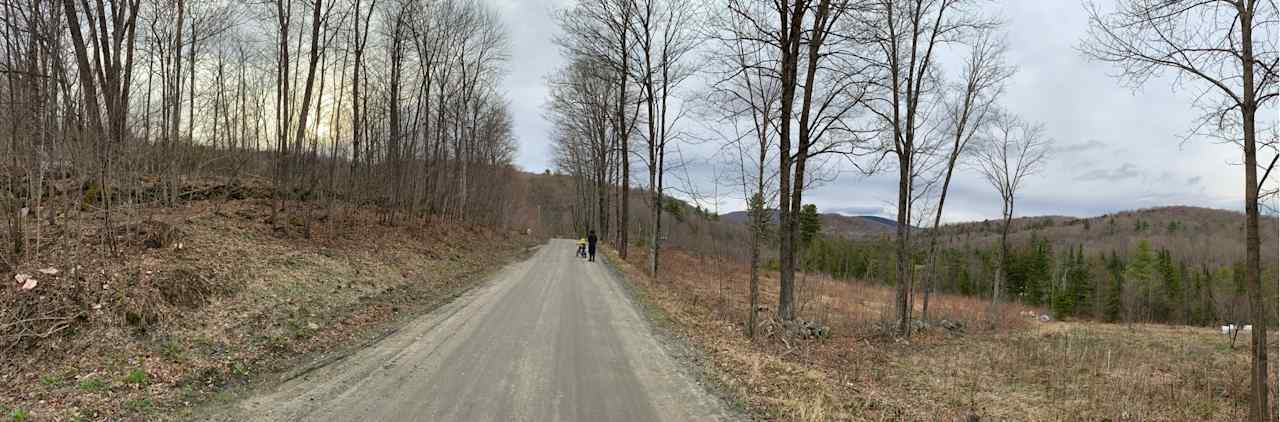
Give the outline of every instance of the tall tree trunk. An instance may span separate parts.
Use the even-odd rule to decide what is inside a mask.
[[[1253,397],[1250,403],[1250,418],[1254,421],[1271,421],[1269,401],[1270,397],[1268,381],[1267,340],[1268,314],[1261,278],[1261,267],[1259,221],[1259,191],[1256,128],[1257,95],[1254,78],[1253,23],[1253,15],[1256,5],[1252,2],[1238,6],[1239,10],[1242,40],[1243,90],[1241,109],[1243,120],[1245,163],[1246,253],[1246,281],[1249,291],[1250,317],[1253,327],[1251,346],[1251,389]]]
[[[620,26],[620,50],[621,56],[618,80],[618,99],[615,134],[620,138],[620,165],[621,169],[620,184],[619,213],[618,218],[619,222],[617,242],[619,257],[623,260],[627,259],[629,222],[630,174],[630,160],[629,137],[631,129],[626,120],[627,80],[629,61],[629,50],[627,44],[627,28],[630,22],[630,8],[624,5],[624,9]]]
[[[1006,266],[1008,257],[1008,243],[1007,243],[1013,212],[1012,198],[1006,198],[1003,208],[1004,211],[998,255],[997,269],[993,283],[993,290],[992,303],[993,311],[997,310],[1000,303],[1000,297],[1004,282],[1007,277],[1005,274],[1007,270]]]
[[[197,35],[195,25],[195,15],[190,16],[190,39],[191,45],[188,58],[188,68],[189,78],[188,95],[189,99],[188,108],[188,142],[195,146],[194,133],[195,122],[194,115],[196,76],[196,71],[195,67],[197,51]]]
[[[898,332],[905,336],[910,334],[911,305],[910,301],[910,263],[909,254],[910,234],[909,225],[903,222],[909,222],[910,192],[910,177],[911,159],[908,154],[900,155],[899,169],[898,206],[896,237],[896,269],[897,279],[896,302]]]
[[[780,28],[781,64],[781,82],[782,92],[780,104],[779,167],[779,205],[778,209],[779,229],[779,250],[780,272],[778,317],[784,320],[794,320],[795,238],[796,227],[792,210],[792,189],[800,186],[793,186],[791,171],[793,163],[791,149],[791,122],[794,110],[795,94],[797,83],[799,52],[800,41],[807,2],[802,4],[789,5],[785,3],[779,3],[778,10],[782,24]]]

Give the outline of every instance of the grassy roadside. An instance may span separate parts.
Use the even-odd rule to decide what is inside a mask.
[[[674,251],[665,252],[663,278],[653,281],[641,270],[647,258],[639,250],[623,263],[610,251],[611,260],[667,328],[706,359],[696,363],[708,384],[718,386],[731,402],[740,403],[755,419],[793,421],[851,420],[982,421],[986,420],[1237,421],[1246,417],[1248,356],[1246,345],[1230,349],[1228,340],[1207,328],[1148,325],[1120,325],[1083,322],[1040,322],[1020,316],[1037,310],[1009,306],[994,327],[983,326],[977,303],[970,298],[946,296],[935,298],[934,315],[963,325],[961,330],[930,328],[906,341],[874,334],[891,302],[892,290],[859,283],[809,279],[800,294],[801,317],[831,327],[830,337],[804,339],[764,333],[754,342],[745,339],[746,273],[736,264]],[[776,278],[762,279],[762,305],[776,304]]]
[[[272,383],[392,332],[402,323],[449,300],[524,253],[532,240],[485,229],[437,222],[382,225],[376,213],[361,211],[328,213],[328,222],[315,225],[311,239],[277,235],[269,223],[269,204],[260,201],[198,202],[188,207],[156,212],[121,236],[122,258],[103,259],[82,250],[96,245],[51,245],[41,261],[15,270],[39,278],[39,285],[29,291],[9,287],[0,291],[1,316],[9,326],[1,325],[7,348],[0,356],[0,406],[4,416],[24,414],[27,420],[153,420],[192,417],[201,404],[228,400],[254,386]],[[45,334],[49,326],[33,320],[42,315],[57,315],[56,332],[42,338],[23,333]],[[145,227],[163,227],[168,237],[161,248],[145,245],[155,237]],[[38,271],[57,268],[57,275]]]

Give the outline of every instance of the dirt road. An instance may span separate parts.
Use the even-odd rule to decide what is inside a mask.
[[[236,404],[227,415],[215,420],[330,421],[698,421],[729,419],[720,401],[702,389],[664,349],[608,269],[600,262],[592,263],[573,257],[573,241],[555,240],[541,248],[530,260],[509,266],[484,285],[412,323],[373,346]]]

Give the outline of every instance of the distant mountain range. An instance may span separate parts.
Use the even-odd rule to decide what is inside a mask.
[[[882,217],[865,215],[859,216],[849,216],[831,213],[820,214],[822,232],[827,235],[851,239],[861,239],[893,234],[896,230],[897,225],[896,221]],[[721,220],[732,223],[743,224],[748,222],[748,211],[736,211],[721,215]],[[778,221],[778,210],[772,210],[772,221],[775,225]]]
[[[1024,243],[1033,235],[1048,239],[1060,247],[1083,245],[1090,251],[1117,251],[1122,253],[1133,248],[1138,240],[1149,240],[1153,247],[1173,249],[1179,255],[1193,256],[1220,263],[1238,259],[1243,252],[1244,218],[1242,213],[1235,211],[1185,206],[1161,207],[1117,212],[1094,217],[1038,216],[1018,217],[1011,222],[1010,241]],[[823,234],[854,240],[891,239],[897,226],[895,221],[877,216],[848,216],[837,214],[821,214]],[[946,224],[938,230],[943,244],[959,247],[966,245],[991,245],[999,239],[999,220],[988,220]],[[1264,256],[1276,256],[1277,219],[1271,215],[1261,219]],[[721,215],[721,221],[745,224],[748,218],[745,210]],[[774,223],[778,219],[774,211]]]

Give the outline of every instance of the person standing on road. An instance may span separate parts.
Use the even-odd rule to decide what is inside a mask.
[[[594,262],[596,254],[596,249],[598,238],[594,230],[590,230],[587,238],[588,244],[588,248],[589,262]]]

